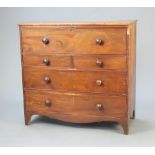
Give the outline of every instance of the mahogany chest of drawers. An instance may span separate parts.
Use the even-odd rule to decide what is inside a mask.
[[[64,121],[76,123],[86,123],[106,121],[114,121],[120,123],[124,129],[124,133],[128,135],[128,127],[130,118],[134,118],[135,112],[135,61],[136,25],[136,21],[129,21],[127,22],[115,22],[83,24],[62,24],[20,24],[21,53],[22,63],[23,84],[24,100],[25,124],[28,125],[32,115],[41,115]]]

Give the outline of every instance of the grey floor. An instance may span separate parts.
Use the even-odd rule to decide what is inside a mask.
[[[122,135],[122,128],[116,123],[100,123],[86,124],[82,125],[78,124],[64,123],[60,121],[57,121],[43,117],[34,116],[29,126],[24,126],[23,109],[22,104],[17,103],[15,104],[1,103],[0,116],[0,146],[155,146],[155,119],[154,106],[149,106],[150,108],[142,106],[137,109],[136,119],[131,121],[130,126],[130,135]]]

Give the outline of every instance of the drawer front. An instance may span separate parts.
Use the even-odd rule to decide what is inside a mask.
[[[34,53],[42,54],[61,53],[81,53],[81,54],[85,53],[94,54],[92,53],[103,54],[121,54],[126,53],[126,28],[106,28],[92,29],[94,28],[73,29],[68,27],[61,29],[63,28],[49,28],[47,27],[39,28],[35,27],[37,28],[23,28],[22,30],[22,34],[23,52],[27,54]]]
[[[72,56],[67,56],[60,54],[56,54],[58,55],[44,55],[40,56],[32,55],[23,55],[23,64],[26,66],[41,66],[59,68],[73,68],[73,67],[77,69],[97,69],[101,70],[106,69],[111,69],[126,70],[127,68],[126,56],[122,55],[96,55],[92,56],[88,55],[81,55],[79,56],[77,55],[72,58],[70,57]]]
[[[47,69],[33,69],[28,67],[24,69],[24,71],[25,79],[24,77],[25,88],[49,89],[57,90],[76,91],[100,92],[108,94],[125,94],[127,91],[127,82],[126,73],[124,72],[120,72],[100,71],[95,71],[91,72],[87,71],[59,71]]]
[[[31,55],[32,56],[28,55],[23,55],[23,64],[26,66],[43,66],[47,67],[62,68],[71,68],[72,64],[71,66],[71,57],[63,55],[50,55],[46,56],[48,55],[37,56]]]
[[[82,56],[75,56],[74,59],[74,67],[78,69],[101,69],[99,70],[108,69],[114,69],[123,70],[127,70],[127,63],[126,56],[124,55],[98,55],[92,56],[88,55],[84,55]]]
[[[127,111],[126,96],[111,96],[105,97],[107,96],[98,95],[90,94],[92,95],[80,94],[74,94],[70,95],[63,93],[59,93],[47,91],[25,91],[25,99],[26,107],[28,111],[38,112],[42,112],[44,114],[49,114],[52,112],[61,112],[65,114],[73,113],[77,113],[78,115],[82,114],[91,115],[120,116],[125,115]]]

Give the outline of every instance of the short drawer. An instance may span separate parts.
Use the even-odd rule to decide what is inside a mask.
[[[118,27],[118,28],[107,27],[101,28],[95,29],[97,28],[77,28],[67,27],[63,28],[59,27],[55,28],[49,27],[37,27],[29,28],[31,27],[27,28],[22,28],[22,43],[23,53],[29,54],[30,53],[46,54],[55,53],[78,53],[85,54],[83,53],[96,54],[122,54],[126,53],[126,42],[127,42],[126,38],[126,33],[127,29]]]
[[[82,114],[89,115],[94,115],[115,116],[121,116],[126,115],[127,111],[126,96],[108,96],[89,94],[72,94],[72,95],[68,93],[62,93],[47,91],[25,91],[25,102],[27,110],[44,114],[49,114],[53,112],[59,112],[65,114],[77,113],[78,115]]]
[[[97,69],[101,70],[106,69],[112,69],[123,70],[127,70],[127,59],[125,55],[93,55],[95,56],[88,55],[84,55],[82,56],[74,56],[74,67],[78,69]]]
[[[40,69],[25,67],[24,70],[24,76],[25,74],[24,80],[25,88],[49,89],[56,90],[76,91],[91,92],[99,92],[107,94],[123,94],[127,93],[127,77],[126,72],[121,72],[101,71],[91,71],[93,72],[87,71],[66,71],[68,70],[61,71],[49,69]]]
[[[47,67],[60,68],[71,68],[71,58],[70,56],[60,55],[43,55],[37,56],[33,55],[29,56],[31,55],[23,55],[23,65],[26,66],[43,66]]]

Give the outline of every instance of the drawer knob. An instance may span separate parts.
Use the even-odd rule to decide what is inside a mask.
[[[43,43],[47,45],[48,43],[49,45],[49,39],[46,37],[45,36],[42,40]]]
[[[101,86],[102,84],[102,80],[96,80],[96,84],[97,86]]]
[[[103,45],[104,43],[102,39],[96,39],[96,44],[99,45]]]
[[[103,105],[101,104],[96,104],[96,109],[99,110],[103,110]]]
[[[47,83],[50,83],[51,81],[49,77],[44,77],[44,81]]]
[[[98,67],[102,67],[103,65],[103,63],[101,59],[97,58],[96,63],[96,64]]]
[[[45,65],[49,65],[49,61],[46,57],[45,59],[44,57],[43,62]]]
[[[47,99],[48,100],[45,100],[44,104],[49,107],[50,105],[51,107],[51,101]]]

